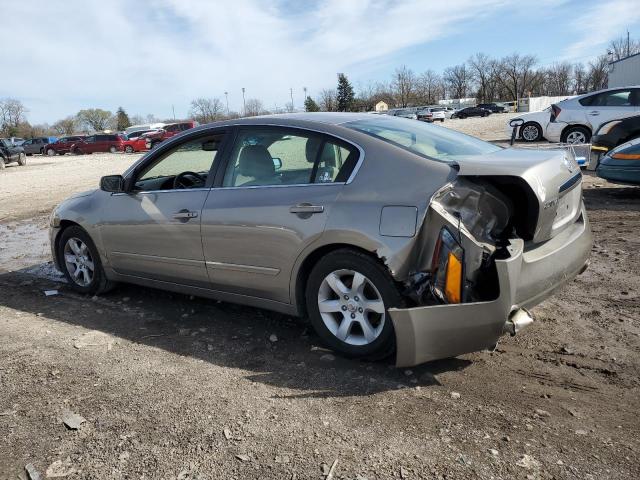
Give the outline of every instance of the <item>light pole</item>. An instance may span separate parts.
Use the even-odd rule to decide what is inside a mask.
[[[243,116],[246,116],[246,109],[245,92],[245,87],[242,87],[243,103]]]
[[[293,92],[293,91],[292,87],[291,89],[290,87],[291,104],[291,110],[293,113],[294,109]]]
[[[307,98],[307,87],[303,87],[305,102]]]
[[[227,116],[229,115],[229,111],[228,96],[228,91],[226,91],[224,92],[226,100],[226,104]]]

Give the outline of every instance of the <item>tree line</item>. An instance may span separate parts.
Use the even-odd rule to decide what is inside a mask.
[[[542,67],[534,55],[516,53],[498,58],[478,52],[463,63],[445,68],[441,73],[430,69],[417,73],[405,66],[398,67],[389,80],[359,86],[357,93],[345,73],[338,73],[336,87],[323,89],[314,97],[306,96],[303,107],[307,111],[372,111],[378,102],[383,101],[391,108],[437,104],[439,100],[474,97],[478,103],[497,101],[515,101],[522,97],[543,95],[552,96],[577,95],[607,87],[608,63],[640,52],[640,41],[621,38],[611,41],[606,53],[587,63],[558,62]],[[122,131],[130,125],[160,122],[171,123],[175,119],[159,119],[154,116],[128,115],[121,106],[114,112],[96,108],[85,109],[51,124],[31,125],[27,120],[28,109],[17,99],[8,98],[0,100],[0,135],[5,136],[33,137],[50,134],[61,135],[109,130]],[[225,119],[273,113],[291,112],[295,110],[294,103],[288,103],[282,108],[267,109],[259,98],[249,98],[244,103],[242,112],[229,111],[219,98],[200,97],[190,102],[189,117],[203,124]]]

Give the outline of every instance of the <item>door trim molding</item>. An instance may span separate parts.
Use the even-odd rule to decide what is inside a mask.
[[[176,258],[170,257],[166,257],[151,255],[139,254],[123,252],[114,251],[109,255],[113,256],[125,258],[130,258],[142,260],[146,260],[170,264],[192,266],[202,266],[204,260],[196,260]]]
[[[219,270],[236,271],[247,273],[268,275],[271,276],[275,276],[280,273],[280,269],[276,268],[248,265],[236,264],[220,262],[210,261],[206,261],[206,265],[211,268]]]

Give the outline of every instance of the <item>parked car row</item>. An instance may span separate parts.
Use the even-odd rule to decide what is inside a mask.
[[[589,143],[593,135],[605,124],[609,122],[640,114],[640,85],[621,88],[610,88],[582,95],[565,100],[552,105],[543,111],[526,113],[518,116],[523,122],[516,132],[516,137],[528,142],[532,142],[544,139],[554,143],[559,142],[573,144]],[[510,136],[512,127],[508,125],[507,130]]]
[[[26,140],[14,138],[5,140],[7,145],[16,146],[20,145],[23,149],[24,154],[30,156],[34,154],[39,154],[51,156],[62,155],[69,153],[79,155],[103,152],[109,152],[113,153],[120,152],[132,153],[145,151],[154,148],[160,143],[169,138],[188,129],[195,127],[197,123],[193,121],[187,121],[170,124],[164,124],[162,128],[132,131],[128,134],[118,133],[98,133],[90,135],[72,135],[60,137],[37,137]]]

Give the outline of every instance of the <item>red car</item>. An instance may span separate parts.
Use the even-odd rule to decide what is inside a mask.
[[[151,149],[161,142],[182,132],[197,126],[197,122],[193,121],[188,121],[184,122],[180,122],[166,125],[155,133],[145,135],[147,149]]]
[[[88,154],[98,152],[109,152],[114,153],[122,151],[123,138],[119,135],[113,134],[95,134],[86,137],[72,145],[70,151],[77,155]]]
[[[57,142],[47,145],[45,152],[48,156],[53,156],[57,154],[62,155],[71,151],[71,147],[76,143],[82,140],[85,136],[67,136],[59,138]]]
[[[158,132],[158,130],[146,130],[148,131],[134,132],[128,135],[126,140],[123,141],[122,146],[122,150],[127,153],[132,153],[136,152],[147,151],[148,149],[146,145],[147,135],[150,134],[154,134]]]

